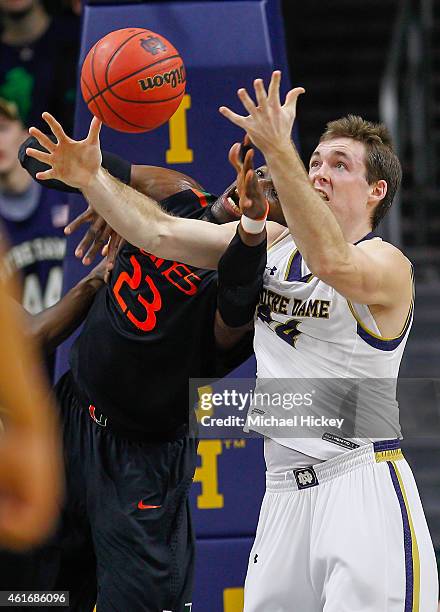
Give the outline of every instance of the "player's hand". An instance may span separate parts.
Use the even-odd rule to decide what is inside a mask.
[[[45,152],[30,148],[26,149],[26,154],[50,166],[49,170],[37,173],[36,178],[41,180],[56,179],[74,187],[83,189],[90,185],[100,168],[102,159],[99,138],[101,123],[95,116],[92,120],[88,135],[84,140],[76,141],[68,137],[59,123],[51,114],[46,112],[42,115],[57,140],[56,144],[38,128],[32,127],[28,130],[48,152]]]
[[[266,213],[267,205],[263,190],[255,173],[253,162],[254,156],[254,151],[250,146],[250,139],[246,133],[242,144],[236,143],[232,146],[229,155],[229,160],[237,172],[237,181],[236,186],[239,197],[239,207],[242,213],[250,218],[259,219],[263,217]],[[242,158],[242,151],[245,151],[244,161]]]
[[[242,128],[248,133],[253,144],[259,148],[265,156],[271,153],[282,151],[291,146],[291,134],[296,115],[297,98],[306,91],[300,86],[289,91],[286,97],[284,105],[281,105],[279,92],[281,77],[281,71],[274,71],[267,92],[261,79],[254,80],[254,86],[257,106],[244,88],[238,90],[238,96],[249,116],[242,116],[223,106],[219,108],[220,113],[236,125]]]
[[[120,244],[121,240],[120,236],[116,234],[109,224],[89,205],[86,210],[69,223],[64,230],[64,234],[69,235],[73,233],[86,223],[89,226],[84,236],[75,249],[75,256],[82,259],[83,265],[90,265],[99,253],[104,256],[107,254],[107,246],[110,240],[113,244],[108,254],[112,257],[114,264],[114,259],[116,255],[115,248],[116,243]]]

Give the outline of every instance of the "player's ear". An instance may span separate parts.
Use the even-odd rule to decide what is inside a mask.
[[[370,200],[375,201],[373,202],[378,202],[383,199],[386,195],[387,191],[387,182],[384,180],[379,180],[370,186]]]

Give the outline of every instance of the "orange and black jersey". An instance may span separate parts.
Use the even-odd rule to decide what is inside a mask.
[[[189,405],[189,378],[212,377],[216,374],[214,326],[217,292],[217,272],[193,268],[183,263],[161,259],[127,243],[118,255],[109,285],[102,288],[98,294],[86,320],[83,331],[72,348],[71,365],[76,385],[85,401],[95,406],[97,412],[105,414],[113,424],[126,430],[151,434],[175,430],[187,422]],[[201,205],[211,203],[215,198],[209,194],[187,190],[174,195],[161,203],[166,209],[181,216],[201,217],[204,211]]]

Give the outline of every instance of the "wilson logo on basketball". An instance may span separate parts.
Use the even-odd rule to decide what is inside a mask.
[[[169,84],[173,88],[175,88],[186,81],[185,67],[182,64],[180,67],[163,73],[137,80],[142,91],[147,91],[155,88],[159,88]]]

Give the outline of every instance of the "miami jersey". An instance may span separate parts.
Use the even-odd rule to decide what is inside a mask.
[[[267,392],[272,400],[254,402],[249,411],[248,427],[265,435],[288,447],[324,460],[369,441],[401,437],[397,402],[395,397],[396,381],[402,356],[412,323],[413,307],[412,303],[401,332],[395,338],[383,338],[367,305],[350,302],[333,288],[313,275],[307,267],[290,234],[285,234],[269,249],[264,284],[256,319],[254,347],[257,358],[257,394]],[[274,392],[283,399],[274,402],[273,397]],[[370,234],[363,239],[381,240]],[[287,394],[291,402],[282,403]],[[320,428],[313,426],[319,422]]]

